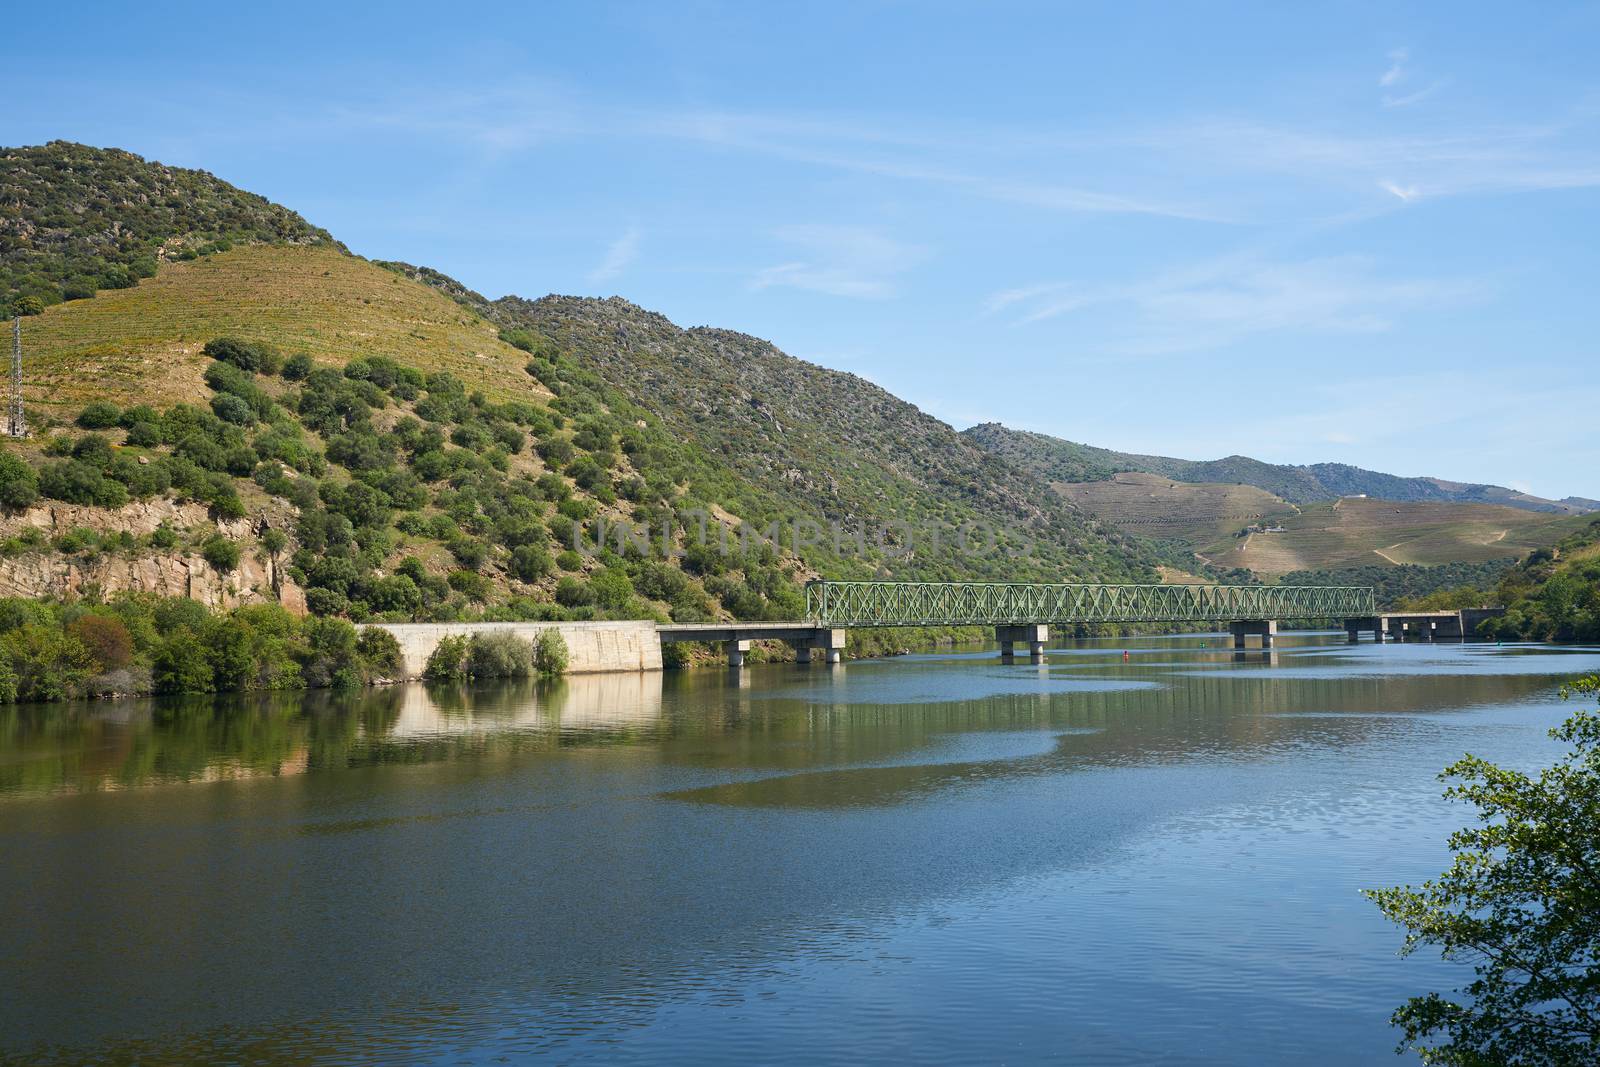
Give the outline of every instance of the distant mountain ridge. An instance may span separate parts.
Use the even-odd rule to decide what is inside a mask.
[[[971,427],[962,434],[985,449],[1054,483],[1099,482],[1121,472],[1149,473],[1184,483],[1229,483],[1255,486],[1296,505],[1359,495],[1397,501],[1477,503],[1500,504],[1531,511],[1559,514],[1581,514],[1600,510],[1600,502],[1578,497],[1551,500],[1493,484],[1465,483],[1430,477],[1403,477],[1338,463],[1299,465],[1272,464],[1238,455],[1207,461],[1120,452],[1028,431],[1015,430],[993,421]]]

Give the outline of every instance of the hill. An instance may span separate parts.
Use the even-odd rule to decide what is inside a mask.
[[[1267,491],[1245,484],[1190,484],[1151,474],[1121,471],[1102,481],[1056,483],[1055,489],[1080,508],[1127,532],[1147,537],[1180,540],[1192,545],[1212,545],[1232,536],[1248,525],[1259,523],[1272,524],[1296,515],[1299,509]]]
[[[248,242],[333,243],[331,236],[290,210],[232,186],[203,171],[167,167],[126,152],[58,141],[42,146],[0,149],[0,308],[8,314],[25,297],[43,306],[88,296],[99,290],[126,288],[155,274],[159,265]]]
[[[1395,501],[1361,498],[1304,506],[1297,513],[1275,520],[1281,532],[1252,531],[1199,546],[1196,551],[1215,565],[1246,568],[1264,575],[1278,575],[1292,571],[1360,567],[1377,563],[1434,565],[1448,563],[1474,563],[1517,557],[1556,541],[1586,521],[1586,517],[1541,514],[1499,505]]]
[[[25,320],[26,390],[35,437],[0,451],[0,590],[24,596],[109,595],[129,590],[193,596],[220,607],[266,599],[350,618],[552,617],[773,618],[804,610],[798,584],[810,576],[1153,578],[1161,554],[1076,512],[1034,478],[870,383],[795,360],[760,339],[713,329],[686,330],[627,302],[558,297],[488,301],[436,272],[360,260],[292,214],[201,174],[74,146],[47,146],[70,156],[79,201],[114,206],[164,189],[168,211],[141,224],[141,247],[186,251],[158,258],[155,276],[54,303]],[[194,188],[210,202],[250,205],[265,221],[238,241],[192,242],[226,228],[205,211],[181,211],[179,190]],[[604,551],[571,552],[575,529],[593,539],[595,522],[648,524],[652,543],[613,539]],[[51,226],[61,248],[97,248],[95,233]],[[13,228],[38,235],[53,202]],[[38,171],[43,149],[9,152]],[[778,545],[739,533],[780,533]]]
[[[1504,574],[1497,583],[1479,583],[1437,593],[1413,601],[1410,606],[1420,609],[1443,609],[1487,603],[1501,604],[1508,609],[1503,616],[1485,621],[1480,630],[1484,636],[1505,640],[1539,640],[1600,642],[1600,519],[1575,529],[1554,545],[1537,550]]]
[[[1342,464],[1280,465],[1237,455],[1207,462],[1112,451],[1033,432],[1013,430],[995,422],[971,427],[963,433],[980,446],[1052,482],[1102,481],[1122,472],[1145,472],[1177,482],[1252,485],[1293,504],[1307,504],[1353,495],[1366,495],[1387,500],[1502,504],[1530,511],[1578,515],[1596,510],[1595,503],[1576,496],[1554,501],[1496,485],[1456,482],[1430,477],[1401,477]]]
[[[740,484],[760,487],[792,506],[851,531],[888,523],[920,542],[909,555],[880,562],[877,572],[889,577],[1154,580],[1161,554],[1062,504],[1040,479],[977,447],[952,428],[864,379],[795,359],[760,338],[708,327],[685,329],[624,300],[552,296],[533,301],[510,296],[492,302],[432,273],[396,266],[450,293],[508,331],[525,331],[662,420],[677,436],[726,461]],[[991,550],[952,552],[948,536],[964,527],[976,531],[975,543],[999,535]],[[933,530],[947,531],[945,545],[929,543]],[[545,381],[559,392],[560,366]],[[785,516],[765,512],[761,523]]]

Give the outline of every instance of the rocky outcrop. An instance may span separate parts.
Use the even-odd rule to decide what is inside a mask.
[[[265,519],[254,517],[212,523],[203,505],[162,499],[131,503],[117,510],[50,502],[0,516],[0,539],[16,538],[33,528],[52,538],[82,527],[101,533],[150,534],[165,524],[175,529],[214,526],[225,536],[238,542],[242,550],[239,565],[231,572],[219,571],[191,549],[180,547],[168,552],[151,549],[130,553],[65,554],[46,547],[0,558],[0,596],[69,599],[97,590],[104,597],[126,592],[189,597],[216,609],[276,601],[298,615],[306,612],[304,594],[276,559],[262,549],[257,538]]]

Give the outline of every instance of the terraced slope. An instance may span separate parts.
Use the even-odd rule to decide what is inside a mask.
[[[1371,499],[1347,499],[1304,507],[1298,514],[1282,519],[1282,533],[1253,533],[1237,538],[1220,539],[1197,549],[1216,565],[1248,568],[1261,574],[1276,575],[1292,571],[1363,566],[1376,563],[1428,565],[1455,562],[1476,562],[1517,557],[1554,542],[1588,523],[1587,517],[1542,515],[1506,506],[1447,503],[1386,501]]]
[[[1122,472],[1104,481],[1056,483],[1055,489],[1080,508],[1129,533],[1147,537],[1182,540],[1195,545],[1212,545],[1254,523],[1274,523],[1297,514],[1299,508],[1255,486],[1231,484],[1190,484],[1153,474]]]

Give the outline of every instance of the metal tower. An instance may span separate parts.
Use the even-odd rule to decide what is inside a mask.
[[[27,436],[22,396],[22,355],[20,321],[20,316],[15,316],[13,326],[13,348],[11,372],[10,405],[8,432],[11,437],[20,438]]]

